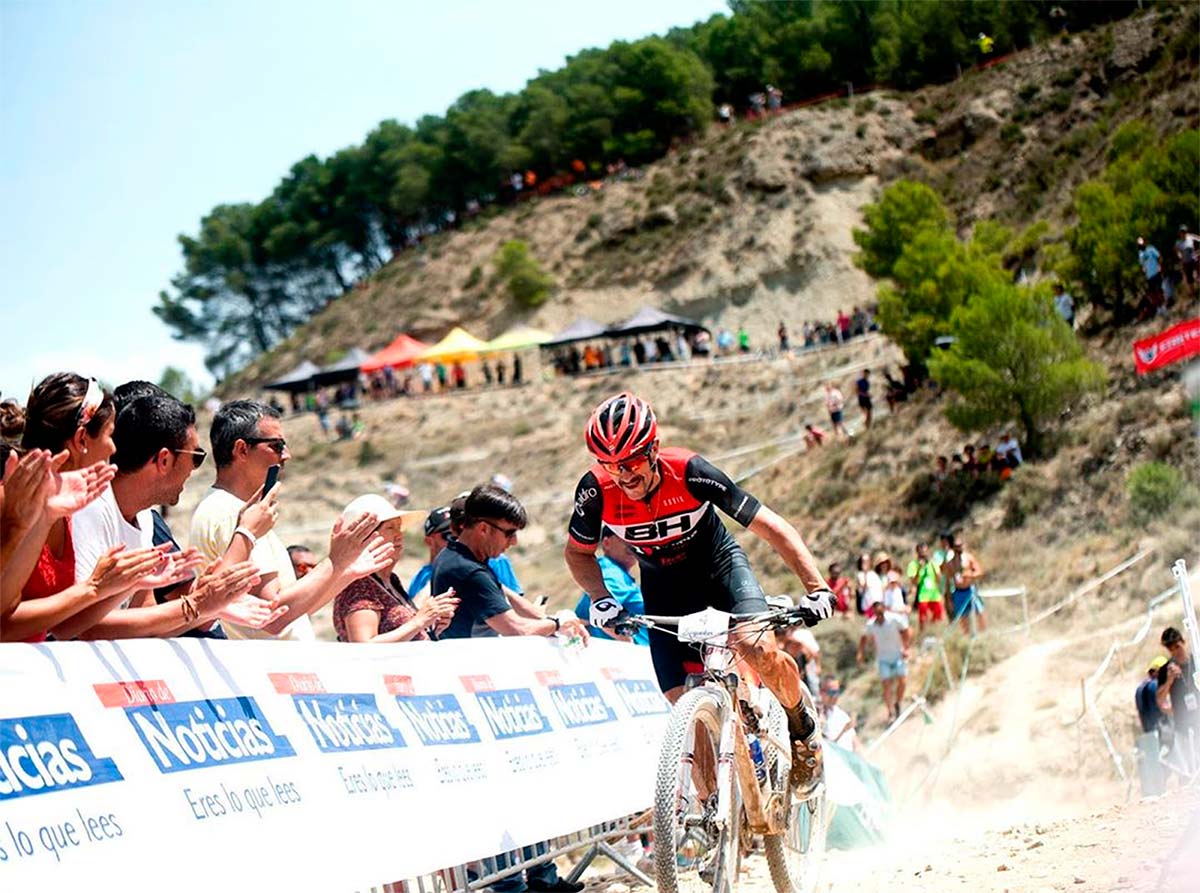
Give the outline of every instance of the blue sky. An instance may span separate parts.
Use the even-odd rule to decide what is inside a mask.
[[[0,1],[0,258],[5,345],[0,355],[0,393],[24,399],[33,380],[66,368],[116,383],[136,376],[155,380],[167,364],[206,380],[200,347],[174,341],[149,310],[181,265],[176,235],[194,231],[202,215],[218,203],[260,200],[298,159],[359,142],[375,124],[389,117],[410,123],[425,113],[440,113],[469,88],[516,91],[530,78],[583,48],[664,32],[726,10],[723,0],[607,0],[598,4],[543,0],[280,2],[261,0],[137,0]]]

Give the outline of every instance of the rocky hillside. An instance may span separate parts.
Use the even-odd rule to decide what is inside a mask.
[[[852,265],[852,229],[882,184],[901,176],[925,180],[940,190],[964,227],[991,216],[1019,229],[1045,219],[1056,232],[1068,218],[1071,190],[1102,167],[1108,134],[1130,117],[1145,117],[1164,133],[1200,123],[1195,61],[1196,23],[1180,8],[1125,19],[1105,29],[1054,39],[948,84],[905,95],[882,91],[790,111],[772,120],[712,128],[709,134],[641,171],[638,179],[614,181],[584,195],[565,193],[504,209],[490,209],[458,230],[433,236],[419,250],[404,252],[372,279],[328,307],[281,345],[224,383],[221,394],[245,393],[304,358],[325,362],[351,346],[382,347],[400,330],[435,338],[460,322],[482,337],[492,337],[520,320],[554,331],[580,315],[613,322],[646,303],[705,318],[715,325],[746,325],[759,343],[768,342],[780,318],[793,325],[873,300],[874,284]],[[501,243],[521,238],[558,285],[555,297],[534,312],[517,308],[492,276],[492,260]]]

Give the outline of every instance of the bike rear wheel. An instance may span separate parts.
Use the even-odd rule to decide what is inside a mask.
[[[685,693],[674,706],[661,749],[656,783],[654,817],[655,844],[654,859],[656,883],[659,893],[690,893],[710,889],[720,893],[730,893],[736,879],[741,818],[741,804],[737,797],[736,781],[718,786],[715,777],[706,780],[713,792],[701,803],[693,779],[693,765],[698,761],[715,772],[718,762],[721,734],[723,703],[718,693],[699,687]],[[728,804],[729,820],[720,828],[713,821],[718,803]]]

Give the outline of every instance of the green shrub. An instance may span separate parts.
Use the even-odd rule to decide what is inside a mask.
[[[1018,91],[1018,96],[1022,102],[1028,102],[1035,98],[1040,91],[1040,86],[1035,83],[1029,83],[1022,86]]]
[[[1176,502],[1184,487],[1184,477],[1178,469],[1160,462],[1147,462],[1134,467],[1128,476],[1127,485],[1131,515],[1137,523],[1144,523],[1161,516]]]
[[[600,226],[603,220],[603,215],[599,213],[591,213],[587,219],[586,224],[589,229],[594,229]]]
[[[1046,106],[1048,110],[1059,113],[1067,111],[1072,106],[1073,93],[1068,89],[1063,89],[1057,91],[1051,95],[1047,101]]]
[[[862,139],[865,137],[866,129],[866,124],[859,124],[856,128],[855,134],[857,138]]]
[[[363,440],[360,449],[357,461],[358,467],[363,467],[385,458],[384,452],[374,447],[370,440]]]
[[[856,104],[854,111],[857,116],[861,116],[873,111],[876,107],[876,102],[874,98],[867,97]]]
[[[554,287],[554,280],[545,273],[531,253],[528,244],[519,240],[512,240],[503,244],[494,259],[497,278],[506,283],[510,294],[517,303],[525,307],[536,307],[548,300]]]
[[[464,290],[470,290],[479,284],[483,278],[483,272],[480,266],[477,265],[472,267],[468,277],[463,286]]]
[[[1021,127],[1015,123],[1008,123],[1003,126],[1000,132],[1000,137],[1003,143],[1010,145],[1016,143],[1025,143],[1025,137]]]
[[[1077,67],[1073,67],[1070,69],[1059,73],[1051,80],[1054,87],[1061,88],[1069,88],[1076,84],[1083,73],[1081,68]]]
[[[933,125],[939,120],[939,113],[932,107],[927,107],[914,114],[914,122],[921,125]]]

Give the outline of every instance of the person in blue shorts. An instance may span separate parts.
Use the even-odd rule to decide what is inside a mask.
[[[977,584],[984,572],[976,557],[967,550],[960,534],[955,534],[951,542],[951,554],[942,569],[943,584],[948,590],[952,618],[959,621],[964,634],[973,635],[986,629],[986,617],[982,598],[979,594]]]

